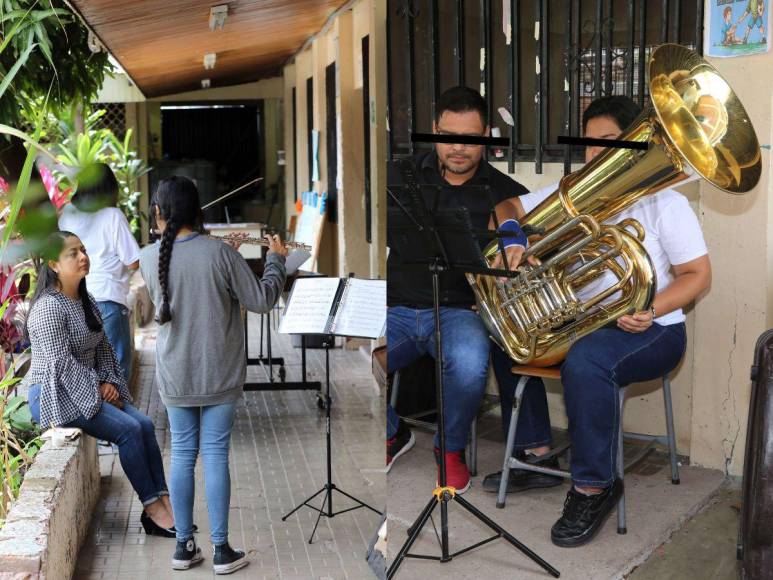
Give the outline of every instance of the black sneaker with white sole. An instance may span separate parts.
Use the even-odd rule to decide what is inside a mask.
[[[203,559],[200,548],[196,546],[195,538],[191,538],[183,541],[177,541],[176,549],[172,558],[172,570],[187,570],[196,564],[200,563]]]
[[[219,545],[213,545],[213,557],[214,573],[220,575],[229,574],[248,565],[248,561],[244,552],[239,550],[235,550],[227,543]]]

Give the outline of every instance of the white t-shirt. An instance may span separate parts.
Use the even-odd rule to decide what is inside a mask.
[[[643,244],[653,264],[657,278],[657,292],[661,292],[670,285],[674,278],[671,271],[671,266],[685,263],[698,258],[708,253],[700,225],[685,196],[671,189],[666,189],[644,197],[610,220],[611,223],[617,223],[625,219],[632,218],[638,221],[645,230],[645,238]],[[528,213],[558,188],[558,183],[519,197],[524,210]],[[608,270],[605,275],[578,294],[587,296],[614,283],[616,279]],[[664,326],[684,322],[685,316],[680,308],[655,319],[657,323]],[[617,295],[608,298],[614,299]]]
[[[129,289],[130,270],[126,267],[138,260],[140,249],[131,232],[127,219],[119,209],[110,207],[92,213],[79,211],[73,204],[68,204],[64,208],[58,222],[60,230],[73,232],[80,238],[85,247],[90,259],[90,272],[87,277],[87,288],[97,301],[112,301],[126,306]]]

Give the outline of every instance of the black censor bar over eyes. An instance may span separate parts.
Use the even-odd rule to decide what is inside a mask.
[[[558,144],[565,145],[584,146],[582,147],[593,146],[619,148],[638,150],[647,150],[649,146],[648,142],[643,142],[620,140],[607,139],[587,138],[564,136],[558,136]]]
[[[419,133],[411,133],[411,141],[415,143],[440,143],[470,145],[486,145],[491,147],[508,148],[510,143],[509,138],[499,137],[491,137],[471,135],[450,135]]]
[[[510,139],[503,137],[491,137],[471,135],[451,135],[420,133],[411,133],[411,141],[415,143],[439,143],[469,145],[485,145],[490,147],[505,148],[510,147]],[[564,136],[558,136],[558,144],[584,147],[593,146],[639,150],[647,150],[649,146],[648,142],[643,142],[609,139],[601,139]]]

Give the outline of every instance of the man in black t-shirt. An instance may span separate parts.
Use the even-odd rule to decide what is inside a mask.
[[[447,484],[462,493],[470,487],[470,476],[464,460],[464,450],[471,425],[480,405],[486,384],[490,347],[488,332],[474,309],[474,295],[463,273],[447,272],[440,276],[440,322],[443,347]],[[515,220],[517,208],[513,198],[528,192],[525,188],[483,160],[484,145],[437,144],[433,151],[413,158],[415,178],[427,202],[437,209],[467,208],[474,229],[493,229],[492,208],[496,211],[497,223],[514,235],[505,239],[508,264],[512,269],[518,265],[525,246],[525,237]],[[428,270],[402,268],[404,262],[416,261],[426,257],[389,243],[394,234],[389,232],[387,337],[388,347],[388,371],[393,372],[405,367],[426,353],[435,356],[432,278]],[[455,87],[445,92],[437,101],[433,132],[443,135],[486,136],[490,134],[485,100],[474,90],[464,87]],[[413,436],[389,405],[387,415],[387,470],[395,459],[411,448],[414,442]],[[404,184],[404,174],[397,166],[390,166],[388,185],[391,191],[410,206],[400,186]],[[438,439],[436,435],[435,454],[439,458]]]

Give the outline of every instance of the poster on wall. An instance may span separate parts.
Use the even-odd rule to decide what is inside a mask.
[[[713,57],[733,57],[764,53],[770,50],[770,31],[771,21],[770,0],[709,0],[706,18],[704,45],[704,54]]]

